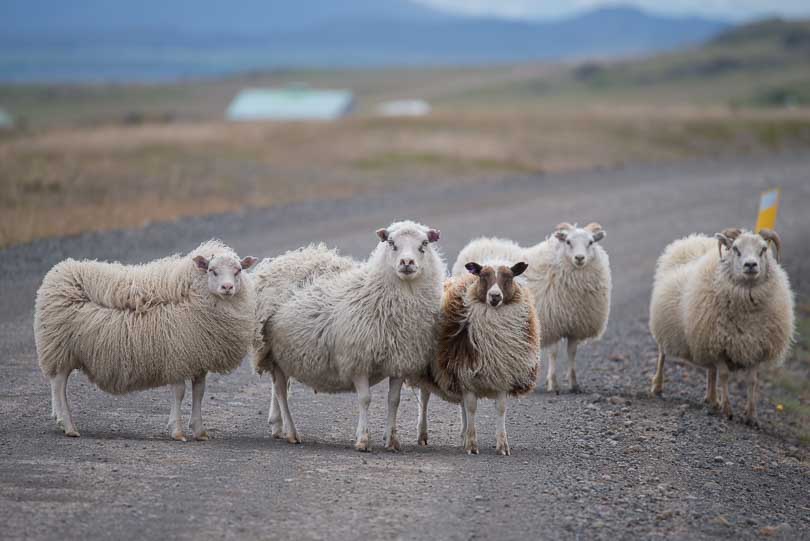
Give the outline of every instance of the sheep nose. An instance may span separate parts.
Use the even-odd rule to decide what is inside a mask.
[[[576,262],[580,264],[584,262],[585,258],[585,256],[583,255],[575,255],[574,257],[576,261]]]
[[[233,284],[227,283],[226,284],[222,284],[221,287],[223,291],[229,291],[233,290],[234,286]]]
[[[757,262],[750,262],[750,261],[744,263],[744,270],[747,272],[752,272],[757,270],[758,264]]]
[[[494,293],[490,295],[490,304],[493,306],[498,306],[502,300],[502,295],[497,293]]]
[[[415,265],[415,260],[413,259],[404,259],[404,258],[400,260],[400,265],[407,266],[411,266]]]

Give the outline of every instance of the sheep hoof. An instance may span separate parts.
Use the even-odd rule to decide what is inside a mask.
[[[355,444],[355,450],[362,452],[370,452],[370,446],[368,437],[367,433],[359,438]]]
[[[76,438],[80,437],[80,435],[78,431],[75,428],[70,430],[66,430],[64,433],[66,437],[76,437]]]
[[[509,447],[508,441],[505,435],[497,437],[496,450],[496,454],[503,456],[507,456],[511,455],[510,445]]]
[[[477,455],[479,454],[479,450],[476,444],[473,444],[473,445],[465,449],[466,453],[469,455]]]
[[[209,440],[209,436],[207,432],[208,431],[203,430],[202,432],[195,434],[194,435],[195,440],[200,441],[207,441]]]
[[[172,433],[172,438],[177,441],[179,441],[186,442],[187,440],[183,432],[179,431],[176,431]]]
[[[559,386],[556,380],[549,380],[547,381],[547,385],[546,387],[548,392],[554,392],[559,395]]]
[[[277,429],[275,428],[271,430],[271,437],[277,439],[281,439],[285,438],[285,436],[282,429]]]
[[[386,450],[394,452],[398,452],[402,449],[400,447],[400,443],[396,436],[392,435],[386,445]]]
[[[427,433],[423,433],[419,435],[418,440],[418,445],[421,446],[427,446],[428,444],[428,437]]]
[[[63,419],[57,418],[56,420],[56,424],[59,429],[63,431],[64,431],[64,427],[65,428]]]
[[[578,384],[572,384],[570,388],[570,392],[574,394],[578,394],[582,391],[581,390]]]
[[[297,434],[291,434],[293,435],[288,435],[286,438],[287,442],[291,444],[299,444],[302,442]]]
[[[662,387],[654,384],[653,385],[650,391],[650,393],[651,397],[656,398],[660,398],[662,395]]]
[[[746,415],[743,419],[743,423],[753,428],[760,428],[760,424],[759,421],[756,416],[748,415]]]
[[[728,418],[726,419],[732,420],[733,418],[733,412],[731,406],[727,403],[722,405],[722,414]]]

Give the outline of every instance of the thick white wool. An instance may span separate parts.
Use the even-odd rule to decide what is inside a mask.
[[[218,241],[207,241],[186,256],[174,256],[141,265],[68,260],[61,262],[48,272],[37,294],[34,321],[36,345],[41,369],[49,377],[79,368],[104,391],[119,394],[176,383],[211,371],[223,373],[234,370],[249,352],[255,339],[255,295],[251,281],[244,272],[239,275],[242,282],[236,295],[223,298],[209,292],[207,273],[200,272],[192,258],[198,255],[206,257],[225,255],[238,259],[233,250]]]
[[[260,311],[259,321],[263,330],[263,345],[253,364],[258,372],[269,371],[276,365],[287,375],[320,392],[346,392],[354,390],[353,375],[367,375],[372,385],[387,377],[403,377],[423,370],[436,355],[436,325],[440,308],[443,281],[446,275],[445,265],[439,252],[432,244],[427,246],[421,274],[411,281],[401,280],[384,258],[388,244],[381,241],[366,262],[356,262],[320,245],[288,253],[261,264],[258,288]],[[407,233],[410,229],[424,233],[425,227],[411,222],[400,222],[388,227],[389,233]],[[282,300],[266,299],[267,295],[277,297]],[[284,276],[292,272],[292,279]]]

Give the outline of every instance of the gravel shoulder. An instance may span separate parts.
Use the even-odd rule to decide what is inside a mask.
[[[784,196],[778,228],[784,239],[786,267],[803,303],[810,293],[810,247],[805,234],[810,226],[810,157],[788,154],[771,158],[645,166],[561,175],[524,176],[472,181],[465,186],[402,189],[384,195],[182,220],[141,229],[47,240],[0,251],[0,368],[0,521],[5,539],[196,538],[436,538],[651,539],[810,539],[810,468],[807,448],[795,441],[795,427],[776,412],[767,386],[760,405],[764,426],[760,431],[712,415],[702,407],[703,373],[682,364],[668,363],[663,400],[647,398],[656,348],[647,329],[647,309],[655,260],[667,242],[685,234],[753,223],[759,191],[781,185]],[[400,416],[402,454],[382,451],[385,384],[373,388],[370,426],[375,452],[361,455],[351,448],[357,406],[352,395],[317,395],[296,384],[290,404],[304,444],[296,447],[270,438],[266,420],[271,384],[244,365],[230,376],[211,375],[203,413],[212,441],[180,443],[168,439],[169,390],[160,389],[119,397],[104,394],[77,373],[68,388],[82,438],[63,438],[49,418],[49,389],[37,366],[32,333],[33,296],[46,270],[66,256],[137,262],[188,249],[215,235],[247,254],[266,256],[320,240],[362,258],[375,246],[374,229],[406,216],[442,229],[442,246],[450,263],[467,240],[482,234],[504,235],[526,244],[538,241],[559,221],[599,222],[605,227],[615,282],[611,320],[605,339],[580,348],[577,370],[584,393],[552,395],[540,390],[510,404],[507,419],[513,456],[499,457],[494,454],[494,403],[482,402],[477,422],[482,455],[468,457],[458,448],[460,424],[455,406],[431,400],[430,447],[416,447],[416,394],[404,390]],[[732,389],[736,412],[743,406],[742,386]],[[189,392],[183,416],[190,414]]]

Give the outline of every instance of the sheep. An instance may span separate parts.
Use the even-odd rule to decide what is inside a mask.
[[[190,428],[196,440],[205,440],[209,438],[202,421],[201,410],[207,372],[227,373],[237,368],[256,340],[255,295],[252,284],[242,271],[254,265],[257,258],[247,257],[240,260],[233,250],[216,239],[202,244],[186,256],[174,256],[139,265],[68,259],[54,266],[46,275],[36,297],[34,323],[36,348],[42,373],[51,381],[52,415],[67,436],[78,437],[79,433],[73,421],[66,394],[67,381],[73,370],[80,370],[103,391],[116,395],[168,385],[172,387],[174,397],[168,427],[174,440],[186,441],[181,423],[180,408],[185,392],[185,380],[191,379],[193,401]]]
[[[492,238],[480,238],[469,243],[461,252],[453,270],[454,277],[463,273],[463,262],[491,258],[526,261],[530,265],[525,275],[526,284],[533,293],[540,324],[542,348],[550,350],[546,387],[548,391],[560,393],[556,375],[557,367],[558,343],[563,339],[567,340],[570,388],[573,393],[579,391],[576,373],[576,355],[578,344],[586,340],[600,338],[606,329],[609,316],[612,283],[608,254],[598,243],[606,237],[606,231],[596,222],[582,228],[562,223],[555,227],[553,233],[542,242],[532,247],[522,248],[511,240]]]
[[[367,423],[371,386],[389,377],[388,410],[385,431],[385,447],[393,452],[400,449],[396,428],[396,419],[403,379],[424,369],[435,355],[436,343],[435,336],[446,269],[441,254],[433,245],[440,237],[439,231],[411,221],[401,221],[377,231],[379,243],[366,261],[356,262],[322,246],[311,246],[262,262],[256,271],[256,285],[260,308],[258,317],[263,340],[252,359],[257,374],[270,373],[274,379],[270,421],[273,437],[285,437],[289,443],[301,443],[289,409],[287,393],[289,379],[293,378],[321,393],[357,392],[360,408],[355,445],[357,451],[371,451]]]
[[[650,329],[659,349],[656,373],[653,378],[651,392],[655,396],[660,396],[663,389],[663,374],[666,355],[676,356],[707,370],[707,383],[705,401],[713,409],[718,408],[729,418],[733,417],[728,388],[729,372],[740,371],[747,373],[747,402],[743,421],[756,426],[757,372],[760,365],[781,363],[789,349],[794,335],[794,299],[786,273],[780,265],[782,244],[778,233],[764,228],[758,234],[730,227],[712,237],[695,234],[675,241],[668,246],[658,260],[650,306]],[[721,393],[719,405],[716,390],[718,375]]]
[[[532,293],[514,280],[527,269],[527,263],[486,260],[483,265],[471,260],[464,265],[469,274],[452,277],[445,283],[440,324],[438,354],[426,372],[408,380],[410,384],[420,388],[419,445],[427,445],[427,407],[431,392],[448,401],[461,404],[462,436],[464,450],[469,454],[478,454],[475,417],[478,398],[495,399],[497,407],[496,454],[511,455],[505,425],[506,397],[523,395],[534,389],[537,377],[540,340],[539,326]]]

